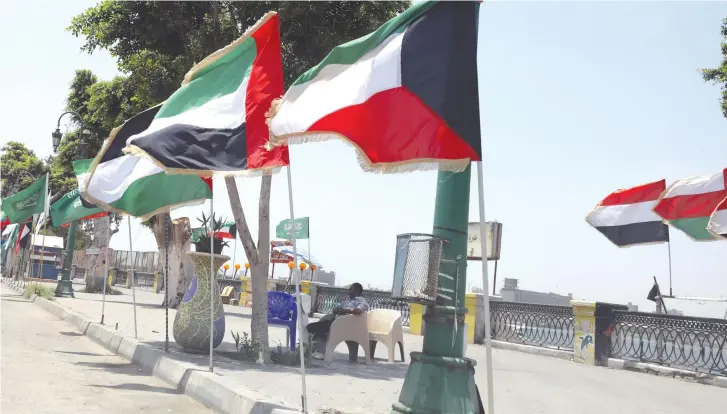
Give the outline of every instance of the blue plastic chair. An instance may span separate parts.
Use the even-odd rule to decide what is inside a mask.
[[[268,293],[268,324],[271,325],[283,326],[288,328],[288,336],[291,350],[295,350],[296,339],[297,309],[295,297],[284,292],[272,291]]]

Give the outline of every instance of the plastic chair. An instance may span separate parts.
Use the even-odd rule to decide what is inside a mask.
[[[287,328],[287,340],[289,340],[290,349],[294,351],[296,342],[297,309],[295,297],[284,292],[270,291],[268,294],[268,325],[283,326]]]
[[[331,325],[326,346],[326,350],[324,360],[331,363],[334,351],[338,344],[345,341],[349,348],[349,360],[353,361],[357,360],[358,350],[359,344],[364,350],[366,364],[370,363],[371,359],[370,349],[368,342],[369,338],[368,331],[368,322],[367,313],[365,312],[359,315],[346,315],[337,317]]]
[[[370,353],[374,356],[377,342],[382,342],[386,345],[388,352],[388,362],[394,362],[395,345],[398,344],[400,349],[401,359],[405,361],[403,342],[402,316],[399,311],[384,309],[377,309],[372,311],[368,312],[368,326],[370,346]]]

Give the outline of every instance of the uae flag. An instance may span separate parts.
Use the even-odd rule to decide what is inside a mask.
[[[18,236],[15,248],[15,254],[17,254],[21,248],[26,248],[30,240],[30,235],[32,231],[32,221],[20,224]]]
[[[473,161],[481,160],[481,145],[477,74],[477,34],[478,2],[467,2],[419,2],[386,23],[373,33],[334,48],[325,59],[299,77],[280,101],[276,101],[271,109],[271,144],[276,145],[341,138],[358,149],[359,161],[365,171],[394,172],[427,169],[462,171]]]
[[[670,225],[680,230],[695,241],[712,241],[722,239],[707,229],[711,218],[717,208],[727,196],[727,168],[717,173],[710,175],[679,180],[672,184],[662,195],[653,210]]]
[[[727,198],[725,198],[718,206],[714,212],[711,216],[708,225],[708,229],[712,234],[721,238],[727,239]]]
[[[236,224],[233,222],[225,222],[219,230],[214,233],[217,238],[226,239],[236,239]]]
[[[266,114],[273,100],[281,96],[284,90],[278,14],[272,12],[267,14],[238,40],[211,55],[190,70],[179,89],[161,106],[148,128],[128,137],[126,151],[149,159],[172,174],[195,174],[210,177],[213,173],[251,175],[273,170],[290,163],[287,147],[268,149],[269,131],[266,121]]]
[[[136,115],[114,130],[93,163],[83,196],[103,209],[145,219],[159,213],[166,212],[181,206],[202,204],[207,199],[212,197],[211,180],[189,175],[169,175],[161,168],[148,159],[122,153],[126,139],[147,129],[161,106],[156,106]]]
[[[658,243],[669,241],[669,233],[668,226],[652,210],[657,200],[666,187],[665,180],[658,181],[627,189],[620,189],[610,194],[600,202],[586,217],[586,221],[600,232],[613,243],[619,247],[627,247],[635,245]]]

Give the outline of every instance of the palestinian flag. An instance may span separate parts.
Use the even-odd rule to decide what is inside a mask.
[[[223,224],[222,228],[214,233],[216,238],[227,239],[236,239],[236,226],[235,222],[227,222]]]
[[[718,206],[713,213],[710,218],[707,229],[714,235],[723,238],[727,239],[727,198],[725,198]]]
[[[7,225],[11,224],[9,219],[7,217],[4,212],[0,212],[0,233],[2,233]]]
[[[618,247],[627,247],[635,245],[658,243],[669,241],[669,230],[667,225],[663,223],[660,217],[652,211],[657,200],[666,188],[665,180],[658,181],[627,189],[620,189],[610,194],[600,202],[586,217],[586,221],[600,232],[608,239]]]
[[[195,176],[179,175],[167,175],[164,170],[147,159],[132,155],[126,155],[122,152],[127,138],[148,128],[161,106],[156,106],[136,115],[114,130],[93,163],[87,185],[83,194],[84,197],[104,210],[117,212],[145,219],[162,212],[166,212],[181,206],[202,204],[207,199],[212,197],[211,180]]]
[[[85,159],[83,160],[77,160],[73,161],[74,172],[76,176],[78,183],[79,194],[79,198],[84,208],[91,209],[99,207],[85,199],[82,195],[84,191],[90,177],[90,170],[93,163],[93,159]]]
[[[168,172],[175,174],[196,174],[202,176],[210,176],[215,173],[252,175],[290,164],[287,146],[268,150],[269,131],[266,121],[266,114],[273,100],[281,96],[284,90],[278,14],[272,12],[267,14],[238,40],[209,56],[190,70],[179,88],[159,109],[149,127],[132,135],[127,138],[127,152],[149,158]]]
[[[727,168],[722,171],[709,176],[695,177],[676,181],[662,194],[654,208],[654,212],[664,219],[668,224],[682,231],[695,241],[712,241],[720,239],[707,229],[711,217],[719,205],[727,196]]]
[[[373,33],[334,48],[325,59],[299,77],[280,101],[276,101],[271,109],[271,144],[276,145],[341,138],[357,148],[363,170],[393,172],[423,169],[462,171],[473,161],[481,161],[481,144],[477,73],[477,34],[478,2],[467,2],[419,2],[386,23]]]

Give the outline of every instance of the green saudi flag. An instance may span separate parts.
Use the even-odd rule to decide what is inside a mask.
[[[291,239],[294,234],[296,239],[305,239],[309,238],[309,217],[297,218],[292,225],[290,219],[286,219],[280,222],[276,227],[276,237],[278,238]]]
[[[87,208],[82,201],[79,190],[76,188],[66,194],[51,206],[50,211],[53,227],[58,227],[71,222],[77,220],[103,212],[104,210],[98,207]]]
[[[10,223],[19,223],[24,222],[31,218],[34,214],[39,214],[44,212],[48,197],[46,184],[47,176],[42,176],[27,188],[2,200],[2,209]]]

